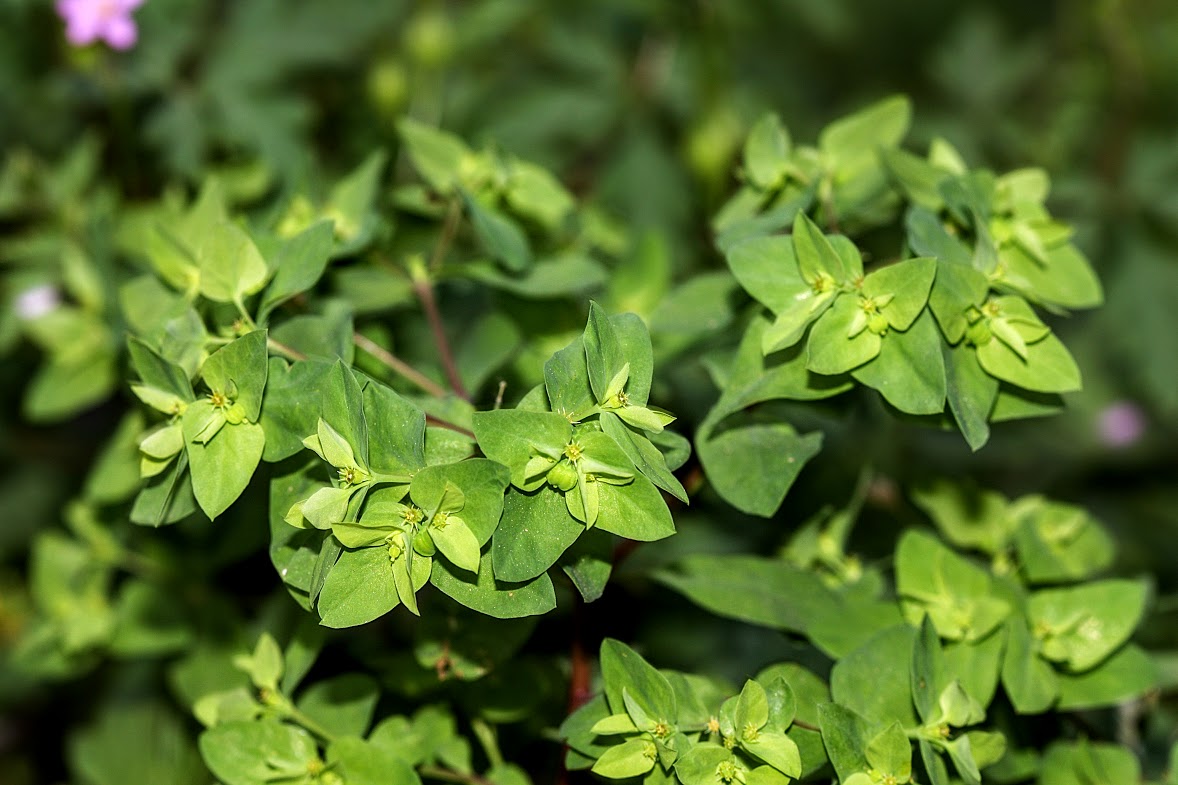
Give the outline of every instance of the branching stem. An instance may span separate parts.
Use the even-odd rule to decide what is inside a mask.
[[[390,352],[362,334],[355,332],[354,339],[355,345],[369,354],[394,372],[417,386],[430,395],[437,397],[445,397],[447,390]]]
[[[419,263],[410,267],[414,290],[420,302],[430,327],[442,366],[451,388],[456,395],[469,402],[470,396],[463,384],[450,346],[435,298],[432,280],[428,272]]]

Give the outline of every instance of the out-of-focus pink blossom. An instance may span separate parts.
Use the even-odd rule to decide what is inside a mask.
[[[1143,435],[1147,424],[1145,414],[1139,406],[1132,402],[1121,400],[1113,403],[1103,409],[1098,416],[1097,428],[1100,441],[1109,447],[1124,448],[1136,443]]]
[[[58,0],[56,4],[57,13],[66,22],[66,36],[70,43],[76,46],[83,46],[102,40],[115,49],[124,50],[133,46],[137,39],[137,28],[131,15],[145,0]]]
[[[31,321],[52,312],[59,306],[61,301],[57,288],[49,284],[42,284],[28,289],[20,293],[15,299],[15,311],[21,319]]]

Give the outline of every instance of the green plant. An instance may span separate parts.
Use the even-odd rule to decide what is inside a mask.
[[[1,672],[26,684],[103,684],[102,708],[67,736],[69,776],[89,785],[167,782],[510,785],[581,776],[699,785],[838,781],[844,785],[1141,782],[1142,764],[1115,712],[1155,690],[1168,664],[1132,639],[1150,610],[1153,577],[1116,577],[1114,535],[1083,507],[1032,493],[1013,498],[935,470],[938,455],[980,452],[1007,421],[1057,414],[1082,380],[1060,317],[1103,304],[1103,290],[1070,225],[1048,212],[1049,175],[1033,167],[995,175],[937,136],[920,155],[904,146],[913,112],[906,97],[889,97],[829,124],[804,146],[772,112],[753,123],[739,152],[735,191],[718,203],[709,228],[722,268],[677,271],[667,233],[610,215],[543,164],[400,115],[396,63],[384,63],[369,85],[397,132],[339,178],[331,167],[296,161],[297,132],[279,123],[259,142],[256,160],[207,174],[202,150],[234,145],[234,121],[189,129],[168,167],[200,182],[148,195],[104,174],[103,144],[89,136],[57,161],[22,150],[9,153],[0,176],[9,311],[0,322],[0,348],[38,366],[20,392],[23,419],[47,426],[99,409],[114,426],[56,527],[29,533],[27,579],[8,580],[19,621]],[[418,75],[438,69],[462,42],[436,7],[418,12],[405,33]],[[628,618],[632,610],[688,616],[663,647],[639,643]],[[691,650],[690,624],[720,618],[719,651]],[[743,634],[774,642],[768,653],[737,653]],[[261,100],[279,100],[263,78],[238,87]]]

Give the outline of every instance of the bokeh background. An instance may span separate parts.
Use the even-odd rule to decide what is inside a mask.
[[[1051,212],[1074,225],[1107,290],[1105,307],[1054,323],[1084,370],[1085,388],[1059,417],[996,426],[991,443],[976,455],[943,435],[845,427],[797,484],[776,527],[712,511],[684,514],[675,544],[630,560],[629,619],[608,634],[640,640],[653,659],[670,666],[712,661],[721,675],[739,675],[790,653],[789,643],[778,635],[712,619],[642,579],[642,571],[687,550],[771,550],[806,512],[846,498],[865,452],[881,475],[875,491],[880,544],[892,541],[887,496],[930,471],[975,478],[1012,496],[1037,491],[1090,507],[1117,536],[1119,571],[1155,575],[1158,599],[1140,641],[1162,655],[1163,685],[1143,743],[1156,771],[1175,723],[1166,705],[1178,683],[1178,633],[1178,58],[1178,4],[1164,0],[1085,0],[970,2],[863,0],[478,0],[447,2],[341,0],[149,0],[136,13],[140,41],[129,51],[70,47],[51,4],[42,0],[0,0],[0,645],[19,639],[27,613],[28,544],[37,533],[61,525],[64,503],[78,492],[93,458],[118,421],[120,396],[64,422],[32,424],[22,414],[22,398],[41,355],[22,330],[14,304],[19,291],[55,273],[41,235],[77,230],[75,205],[146,199],[197,186],[208,171],[218,171],[244,192],[297,190],[318,173],[341,176],[378,146],[396,150],[395,120],[405,114],[549,166],[579,195],[640,233],[651,231],[666,241],[677,277],[724,266],[711,244],[709,217],[732,190],[742,137],[764,110],[777,111],[795,139],[809,141],[832,119],[891,93],[909,94],[916,110],[909,148],[921,151],[937,135],[952,141],[970,163],[1005,170],[1035,164],[1051,173]],[[101,703],[159,677],[149,667],[104,665],[53,683],[29,679],[0,660],[0,782],[90,782],[64,752]],[[205,540],[209,576],[247,597],[263,597],[274,588],[271,574],[247,567],[264,531]],[[659,378],[669,407],[698,423],[714,391],[690,387],[703,376],[675,357]],[[86,225],[97,243],[104,230]]]

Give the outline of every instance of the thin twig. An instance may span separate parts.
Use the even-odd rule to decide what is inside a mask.
[[[271,338],[267,338],[267,345],[270,350],[291,360],[298,361],[306,360],[308,356],[303,353]]]
[[[466,774],[442,767],[430,765],[423,765],[417,768],[419,773],[422,777],[427,777],[443,781],[465,785],[491,785],[490,781],[483,777],[475,774]]]
[[[416,385],[427,393],[436,397],[445,397],[448,393],[443,387],[367,337],[359,333],[354,333],[354,344],[369,354],[394,372]]]
[[[428,274],[422,271],[413,271],[412,277],[414,290],[420,301],[430,327],[443,369],[454,393],[463,399],[469,401],[470,397],[463,384],[447,338],[435,297],[432,282]]]
[[[437,272],[442,264],[457,231],[459,218],[461,217],[460,201],[457,196],[450,200],[439,239],[433,250],[429,263],[430,272]]]
[[[473,440],[476,438],[474,433],[467,429],[456,424],[432,415],[426,414],[426,420],[427,424],[443,428],[465,435]]]

